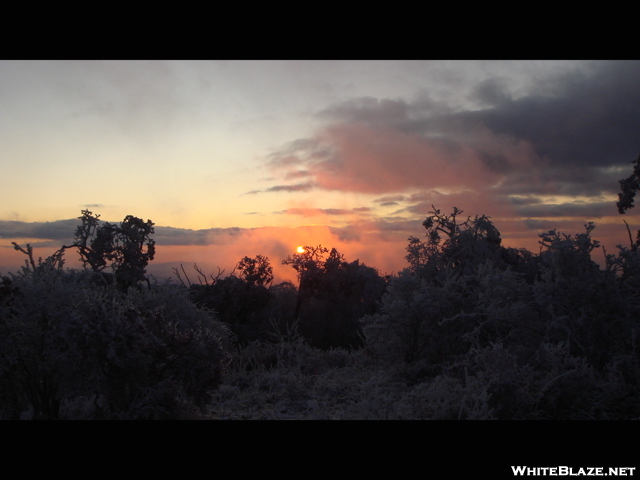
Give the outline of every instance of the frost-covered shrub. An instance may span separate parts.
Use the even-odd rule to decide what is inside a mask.
[[[207,311],[195,307],[188,299],[187,292],[172,285],[153,285],[151,289],[129,289],[126,293],[113,286],[100,286],[92,282],[93,272],[63,271],[59,269],[44,270],[13,276],[14,294],[0,304],[0,406],[3,418],[18,418],[22,412],[31,409],[33,418],[99,418],[137,419],[181,418],[189,409],[206,405],[209,391],[220,385],[226,362],[221,340],[227,335],[226,329]]]
[[[379,311],[362,319],[367,353],[383,367],[396,366],[400,378],[416,391],[404,398],[406,407],[420,418],[582,418],[636,418],[639,411],[637,380],[640,376],[640,294],[640,260],[636,250],[621,248],[617,256],[607,254],[604,270],[590,257],[600,244],[591,238],[594,224],[588,224],[584,233],[572,236],[552,231],[540,235],[542,248],[540,255],[500,247],[499,234],[485,217],[459,222],[459,210],[448,216],[434,210],[424,223],[428,239],[424,242],[411,237],[407,250],[410,267],[391,280]],[[633,400],[622,402],[623,406],[613,406],[626,395]],[[417,389],[424,395],[415,397]]]
[[[439,375],[431,381],[422,383],[414,388],[401,402],[410,404],[412,410],[406,413],[407,419],[446,420],[490,420],[495,419],[494,413],[488,401],[490,397],[486,385],[479,382],[474,378],[460,379],[444,375]]]
[[[530,418],[551,419],[602,419],[602,407],[601,402],[603,385],[601,379],[587,362],[585,358],[572,356],[566,343],[549,344],[545,342],[538,351],[537,359],[533,363],[535,369],[542,373],[536,384],[538,388],[540,397]]]
[[[551,231],[541,235],[544,249],[540,255],[539,278],[533,289],[533,296],[547,319],[546,341],[554,343],[562,342],[566,344],[572,356],[586,357],[589,363],[600,370],[618,354],[625,354],[633,350],[632,333],[640,327],[640,320],[637,315],[638,301],[634,285],[634,252],[622,249],[617,257],[606,255],[606,267],[603,271],[591,258],[591,252],[599,246],[598,242],[591,239],[593,224],[587,224],[585,233],[572,236]]]
[[[517,343],[523,348],[536,348],[526,345],[541,339],[539,320],[536,306],[531,301],[531,286],[517,273],[495,269],[490,262],[478,266],[473,274],[458,275],[454,270],[450,270],[448,275],[440,274],[437,281],[431,281],[406,269],[391,281],[378,314],[362,318],[367,345],[378,356],[391,361],[413,362],[419,360],[424,360],[433,365],[442,364],[457,355],[464,354],[472,347],[481,347],[500,340],[512,344]]]
[[[620,355],[614,358],[607,366],[603,377],[605,386],[602,398],[602,403],[607,419],[640,419],[640,362],[637,354]]]
[[[362,319],[364,335],[366,339],[369,351],[376,357],[383,358],[389,362],[402,361],[409,361],[422,353],[425,349],[427,340],[423,332],[426,328],[426,310],[429,300],[421,291],[425,286],[425,282],[418,277],[405,270],[392,280],[383,298],[381,311],[371,316],[366,316]]]
[[[239,277],[231,276],[206,285],[190,285],[190,297],[195,304],[209,309],[216,312],[218,318],[223,322],[228,325],[236,336],[238,342],[243,345],[255,340],[264,339],[266,332],[269,328],[269,318],[266,311],[271,299],[272,295],[264,285],[251,283]]]
[[[481,216],[469,217],[465,220],[459,220],[463,211],[455,207],[450,215],[443,214],[433,206],[433,210],[423,223],[427,232],[425,242],[413,236],[409,238],[406,258],[413,272],[427,278],[435,279],[441,274],[447,275],[448,270],[454,269],[460,274],[472,272],[477,265],[490,261],[497,265],[503,263],[501,241],[500,233],[487,216]]]
[[[540,255],[543,280],[550,281],[574,277],[579,275],[591,277],[598,272],[599,267],[591,258],[591,254],[594,249],[600,248],[599,242],[591,238],[591,233],[596,227],[591,221],[585,227],[586,232],[572,236],[552,230],[538,235],[542,238],[539,242],[544,250]]]

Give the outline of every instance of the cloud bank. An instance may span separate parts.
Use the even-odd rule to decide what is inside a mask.
[[[594,72],[573,71],[552,79],[532,83],[527,94],[515,98],[508,89],[508,82],[500,78],[486,80],[472,87],[468,94],[482,108],[462,110],[429,100],[428,93],[413,100],[365,98],[354,99],[327,107],[315,115],[325,123],[310,137],[292,141],[271,154],[267,160],[268,167],[283,180],[304,176],[308,180],[303,184],[278,184],[262,192],[320,190],[379,195],[378,206],[398,205],[398,195],[410,192],[467,192],[458,206],[477,205],[468,198],[483,197],[485,206],[497,211],[526,216],[574,216],[592,207],[601,215],[610,214],[603,205],[604,197],[611,198],[619,189],[618,180],[627,175],[628,164],[635,159],[640,149],[640,90],[636,87],[640,72],[640,62],[634,61],[597,62]],[[548,201],[553,196],[587,197],[594,200],[580,206],[566,199]],[[537,207],[518,205],[518,197],[542,198]],[[412,210],[423,212],[424,208],[415,205]]]

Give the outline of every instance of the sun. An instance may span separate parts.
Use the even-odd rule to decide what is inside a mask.
[[[298,246],[296,250],[297,252],[301,254],[305,252],[305,250],[302,246]]]

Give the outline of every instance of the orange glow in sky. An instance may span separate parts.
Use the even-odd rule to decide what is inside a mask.
[[[405,269],[408,237],[426,238],[422,223],[434,207],[446,214],[456,207],[469,216],[488,215],[501,234],[503,246],[539,251],[539,234],[554,229],[572,235],[584,232],[586,222],[595,222],[593,238],[602,242],[608,255],[617,253],[616,245],[630,246],[625,219],[634,235],[640,224],[640,207],[620,216],[616,207],[621,180],[630,175],[638,151],[636,133],[640,128],[640,91],[637,87],[640,61],[516,61],[512,60],[424,61],[0,61],[1,81],[0,157],[0,275],[24,266],[24,255],[10,244],[33,245],[35,257],[47,257],[63,244],[71,244],[81,210],[86,208],[112,223],[131,215],[155,223],[156,256],[148,272],[161,279],[183,265],[196,280],[195,264],[208,275],[229,274],[242,257],[267,256],[276,280],[295,280],[298,272],[283,262],[291,253],[304,254],[304,245],[336,248],[349,262],[357,259],[387,275]],[[66,253],[67,267],[80,267],[77,251]],[[593,251],[595,261],[604,261],[604,248]]]

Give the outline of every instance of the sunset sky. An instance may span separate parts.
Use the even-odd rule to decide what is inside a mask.
[[[70,243],[82,209],[88,209],[115,223],[130,214],[156,223],[157,256],[148,269],[158,276],[170,276],[172,267],[197,263],[205,272],[230,271],[243,256],[269,256],[279,280],[295,280],[295,271],[280,262],[300,245],[335,247],[351,261],[357,259],[388,274],[404,269],[408,236],[424,236],[422,224],[432,205],[446,213],[455,205],[468,215],[487,214],[502,234],[503,245],[538,250],[539,233],[553,229],[572,234],[583,232],[588,220],[597,224],[593,235],[613,254],[616,244],[629,244],[623,218],[636,230],[640,227],[639,208],[619,216],[615,205],[620,180],[632,174],[631,164],[640,154],[640,61],[461,61],[291,61],[0,61],[0,275],[16,270],[26,257],[11,247],[11,241],[36,246],[37,255],[47,255],[64,243]],[[76,253],[68,252],[68,266],[75,266]]]

